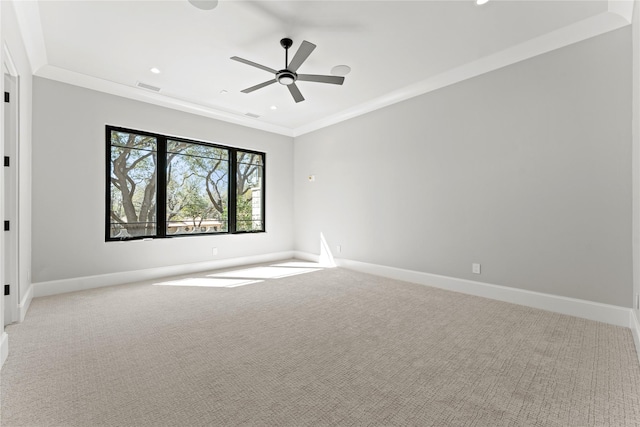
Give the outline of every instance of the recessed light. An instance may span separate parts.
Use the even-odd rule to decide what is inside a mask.
[[[336,65],[338,66],[334,66],[331,70],[331,74],[337,76],[345,76],[350,73],[351,69],[349,66],[345,65]]]
[[[273,110],[277,110],[278,107],[275,105],[273,105],[269,107],[271,108],[269,109]]]
[[[158,74],[162,71],[156,67],[154,67],[150,69],[150,73],[151,72],[155,74]]]
[[[477,5],[482,5],[486,4],[489,0],[475,0]]]
[[[190,3],[197,8],[204,10],[210,10],[215,8],[218,4],[218,0],[189,0],[189,4]]]

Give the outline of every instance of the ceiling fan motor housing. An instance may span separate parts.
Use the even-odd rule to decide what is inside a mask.
[[[292,46],[293,42],[292,39],[288,38],[284,38],[282,39],[281,39],[280,43],[283,48],[288,49]]]

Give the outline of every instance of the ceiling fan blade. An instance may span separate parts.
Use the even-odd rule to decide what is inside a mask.
[[[249,65],[269,72],[275,74],[277,73],[277,71],[273,69],[251,61],[235,56],[234,56],[230,58],[230,59]]]
[[[293,83],[287,86],[296,103],[298,103],[305,100],[295,83]]]
[[[305,40],[304,40],[287,68],[289,70],[295,72],[302,64],[308,57],[317,46]]]
[[[267,81],[254,86],[248,88],[241,91],[241,92],[245,93],[249,93],[261,88],[265,87],[276,82],[276,79],[272,79],[272,80]]]
[[[345,78],[341,76],[319,75],[302,74],[298,74],[297,77],[298,80],[303,81],[316,82],[333,84],[342,85],[345,79]]]

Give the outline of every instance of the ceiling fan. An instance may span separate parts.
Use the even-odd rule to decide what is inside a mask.
[[[281,46],[285,49],[285,68],[280,70],[276,70],[236,56],[231,57],[231,59],[266,71],[274,74],[274,78],[267,81],[240,91],[244,93],[249,93],[277,82],[288,87],[289,90],[296,103],[303,101],[305,100],[296,84],[296,81],[306,81],[342,85],[344,81],[344,77],[340,76],[304,74],[297,74],[296,71],[308,57],[317,46],[305,40],[298,49],[290,63],[288,60],[288,51],[294,42],[289,38],[283,38],[280,42]]]

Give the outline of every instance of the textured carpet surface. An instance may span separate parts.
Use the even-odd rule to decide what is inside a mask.
[[[163,281],[133,284],[34,299],[25,322],[8,327],[11,353],[1,372],[1,426],[188,426],[192,425],[247,426],[629,426],[640,425],[640,368],[629,329],[340,269],[311,269],[300,263],[287,263],[277,266],[205,274]]]

